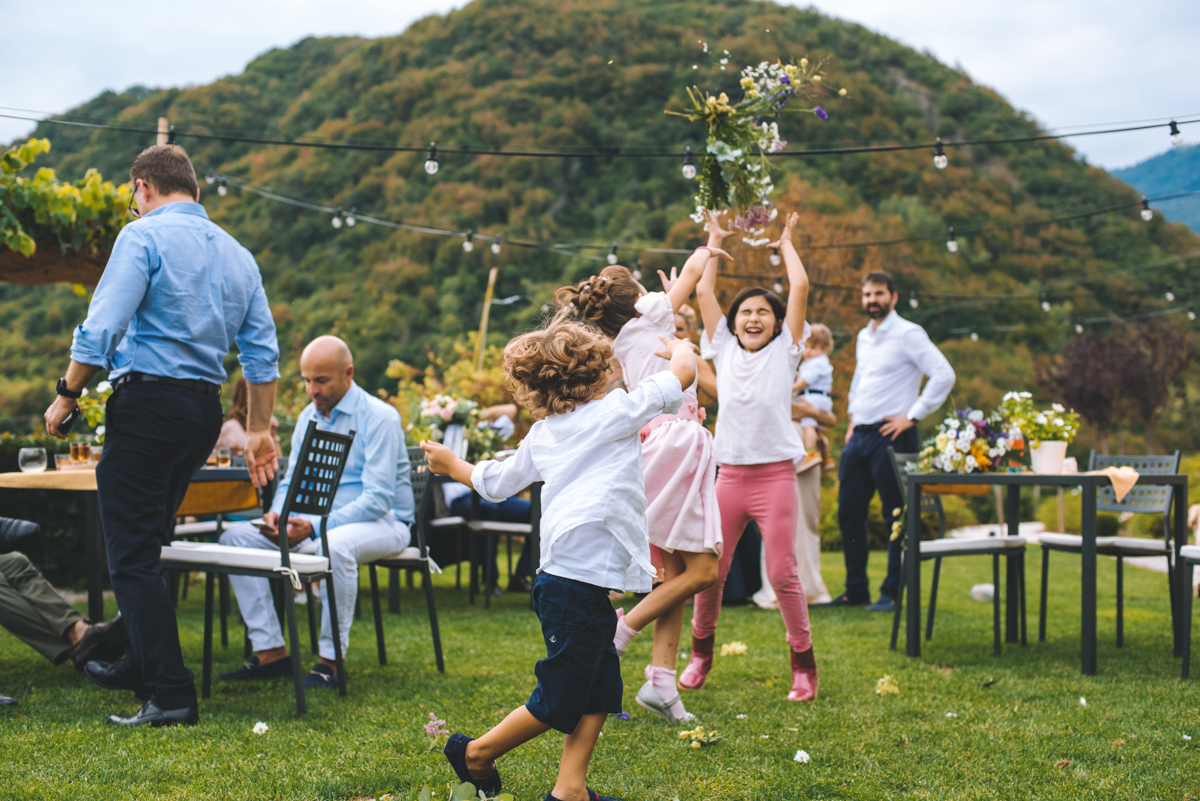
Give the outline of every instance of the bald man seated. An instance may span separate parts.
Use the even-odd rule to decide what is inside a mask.
[[[401,417],[396,409],[363,390],[354,381],[353,357],[346,343],[335,336],[321,336],[309,344],[300,356],[301,375],[311,402],[298,416],[290,451],[298,455],[309,421],[316,420],[319,429],[345,434],[352,430],[356,433],[327,524],[342,654],[347,652],[359,581],[359,565],[397,553],[409,545],[414,505]],[[225,680],[252,680],[291,675],[289,656],[267,578],[229,576],[256,655],[241,669],[220,675]],[[309,687],[336,687],[336,664],[326,591],[323,587],[319,660],[304,680]],[[322,554],[318,520],[305,515],[290,516],[286,536],[293,552]],[[220,538],[220,544],[278,550],[278,536],[265,534],[248,522],[227,529]],[[265,522],[276,527],[296,462],[292,460],[276,491],[272,509],[263,516]]]

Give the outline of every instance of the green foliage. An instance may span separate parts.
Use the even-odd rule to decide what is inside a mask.
[[[1060,532],[1059,524],[1057,494],[1052,492],[1043,496],[1037,511],[1037,519],[1051,532],[1080,534],[1082,508],[1081,491],[1077,488],[1064,492],[1064,510],[1065,532]],[[1098,512],[1096,522],[1096,535],[1100,537],[1117,535],[1120,527],[1118,515],[1110,512]],[[1145,514],[1138,517],[1151,517]]]
[[[27,257],[36,251],[38,244],[56,244],[64,255],[89,250],[108,251],[126,219],[129,190],[127,183],[116,188],[110,181],[104,181],[98,171],[91,169],[76,183],[59,182],[53,169],[42,167],[30,179],[17,175],[41,155],[50,151],[52,143],[46,138],[35,138],[10,148],[0,156],[0,244]]]

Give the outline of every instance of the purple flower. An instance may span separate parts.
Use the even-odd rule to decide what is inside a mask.
[[[630,720],[630,715],[624,711],[618,713],[616,717],[621,720],[625,721]]]
[[[786,76],[781,76],[781,83],[786,84],[791,84],[791,82],[789,78],[785,75]]]
[[[827,120],[829,116],[827,112],[818,105],[815,109],[816,116],[823,120]]]

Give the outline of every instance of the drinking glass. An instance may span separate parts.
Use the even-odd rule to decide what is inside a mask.
[[[216,467],[218,462],[218,458],[216,449],[214,449],[207,458],[205,463],[205,467]]]
[[[81,444],[77,442],[72,442],[70,445],[70,462],[74,464],[79,462],[81,458],[81,449],[80,451]]]
[[[220,448],[216,450],[218,466],[222,468],[227,468],[231,466],[231,452],[229,448]]]
[[[67,453],[55,454],[55,465],[56,469],[61,470],[71,467],[72,461],[71,455]]]
[[[97,464],[99,462],[102,452],[102,447],[91,447],[91,461],[93,465]]]
[[[91,461],[91,444],[87,441],[79,443],[79,462],[82,464],[89,464]]]
[[[21,472],[34,473],[40,473],[45,471],[47,467],[47,454],[45,448],[23,448],[19,450],[18,459],[18,465]]]

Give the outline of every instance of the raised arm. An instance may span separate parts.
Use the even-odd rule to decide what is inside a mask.
[[[710,245],[697,249],[687,260],[678,275],[669,278],[659,269],[659,274],[671,302],[673,311],[678,311],[686,302],[696,289],[697,285],[706,272],[706,268],[710,260],[715,264],[719,257],[731,262],[734,258],[718,246],[712,245],[710,235]]]
[[[785,317],[785,321],[793,339],[793,344],[799,345],[803,336],[809,286],[809,281],[804,267],[792,241],[794,228],[800,218],[796,212],[788,213],[781,238],[768,246],[778,248],[786,266],[790,286]]]
[[[669,370],[679,381],[683,389],[689,388],[696,379],[697,373],[697,359],[695,355],[694,345],[689,340],[680,340],[662,336],[663,350],[655,354],[669,360]]]
[[[716,285],[718,262],[716,256],[708,259],[703,275],[696,286],[697,302],[703,326],[710,342],[717,328],[721,324],[723,313],[716,297]],[[719,250],[724,241],[732,232],[722,228],[716,215],[707,211],[709,238],[708,248]]]

